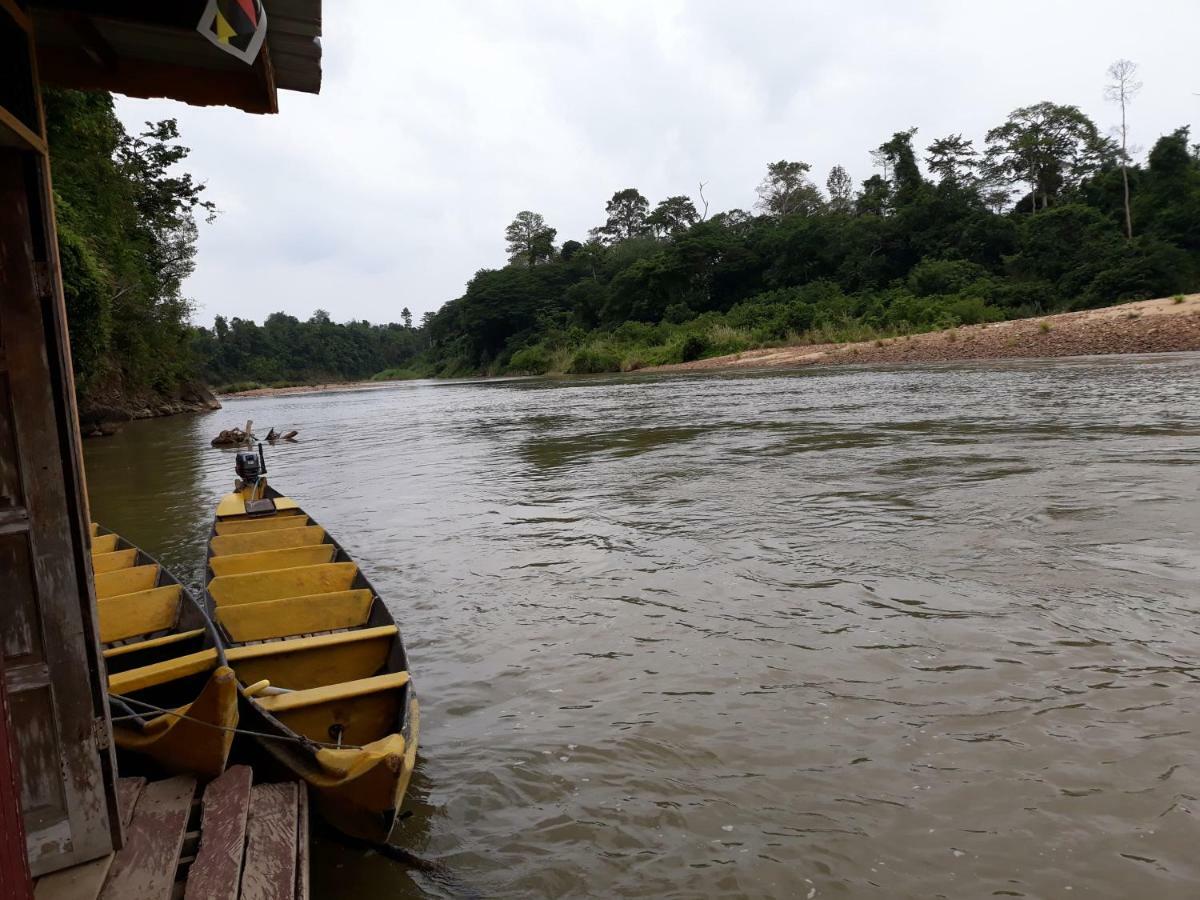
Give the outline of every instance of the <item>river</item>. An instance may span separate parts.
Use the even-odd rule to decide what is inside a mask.
[[[144,546],[185,579],[199,583],[212,506],[233,481],[232,453],[207,446],[216,431],[253,418],[257,428],[299,428],[300,441],[267,450],[273,485],[300,500],[362,563],[403,627],[422,704],[421,751],[403,843],[448,872],[435,877],[322,837],[315,850],[314,896],[387,897],[1198,897],[1200,886],[1200,353],[892,368],[813,369],[791,373],[391,384],[375,388],[228,401],[221,413],[129,423],[119,435],[84,445],[94,518]]]

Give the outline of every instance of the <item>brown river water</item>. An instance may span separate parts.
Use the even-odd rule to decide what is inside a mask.
[[[899,368],[815,369],[792,373],[392,384],[376,388],[228,401],[221,413],[139,422],[85,447],[94,518],[132,538],[187,580],[199,582],[212,506],[232,482],[232,453],[207,446],[218,429],[242,423],[300,429],[300,442],[267,450],[273,485],[294,496],[358,558],[403,626],[422,703],[421,751],[403,845],[443,868],[431,874],[323,836],[315,849],[314,897],[883,897],[1196,898],[1200,885],[1200,353]]]

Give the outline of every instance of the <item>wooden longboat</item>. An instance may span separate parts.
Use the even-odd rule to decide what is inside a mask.
[[[285,497],[259,477],[242,481],[218,503],[209,542],[206,600],[242,689],[242,720],[262,749],[291,773],[306,780],[324,817],[345,833],[365,840],[387,841],[396,822],[415,762],[419,727],[419,708],[400,631],[377,591],[343,547],[290,498]]]
[[[149,554],[114,532],[92,524],[92,561],[102,655],[107,670],[114,739],[119,749],[148,757],[160,768],[170,772],[195,774],[203,779],[214,778],[225,769],[238,721],[238,694],[234,673],[224,662],[215,630],[192,593]]]

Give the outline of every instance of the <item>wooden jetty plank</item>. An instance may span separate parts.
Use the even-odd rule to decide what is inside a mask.
[[[126,837],[125,846],[116,853],[109,876],[100,895],[100,900],[169,900],[172,894],[178,860],[196,784],[192,776],[179,776],[145,785],[137,801]]]
[[[297,818],[297,844],[295,900],[309,900],[310,893],[309,878],[309,848],[310,844],[309,823],[309,804],[308,787],[305,782],[301,781],[296,784],[298,789]]]
[[[34,894],[35,900],[96,900],[110,871],[115,854],[111,853],[90,862],[70,867],[39,878],[36,883]],[[117,785],[119,813],[123,828],[128,829],[137,799],[145,783],[145,778],[120,778]]]
[[[184,894],[185,900],[236,900],[239,890],[251,793],[252,771],[249,766],[239,765],[230,768],[207,786],[203,797],[200,841],[195,860],[190,867]]]
[[[241,900],[292,900],[296,889],[297,837],[297,785],[293,783],[257,785],[251,791],[251,808],[248,822],[246,856],[241,885]]]

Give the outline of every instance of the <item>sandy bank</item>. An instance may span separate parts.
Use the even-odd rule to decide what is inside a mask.
[[[943,331],[867,342],[806,345],[747,351],[738,354],[643,369],[647,372],[680,372],[880,363],[929,362],[982,359],[1059,357],[1102,354],[1143,353],[1200,350],[1200,294],[1191,294],[1178,303],[1174,298],[1149,300],[1098,309],[950,329]]]

